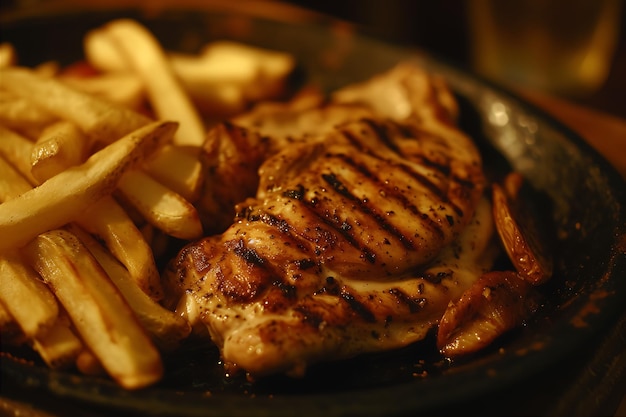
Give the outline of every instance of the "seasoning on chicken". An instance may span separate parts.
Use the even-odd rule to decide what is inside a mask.
[[[401,347],[421,339],[436,325],[451,300],[456,299],[493,264],[493,225],[490,203],[483,196],[484,180],[479,152],[471,140],[454,125],[454,108],[447,103],[443,86],[412,65],[404,65],[361,85],[348,87],[333,97],[329,105],[359,108],[355,116],[350,110],[331,124],[305,129],[296,135],[268,135],[263,126],[225,124],[212,134],[246,138],[234,143],[229,157],[242,161],[249,156],[258,163],[258,178],[243,161],[241,174],[250,176],[248,184],[258,184],[255,195],[243,195],[235,208],[236,218],[224,232],[187,245],[172,262],[165,276],[168,291],[193,324],[204,326],[220,350],[225,364],[233,369],[241,368],[255,376],[279,372],[300,375],[312,363]],[[319,117],[319,106],[302,119]],[[398,104],[397,108],[380,107],[381,103]],[[220,161],[214,160],[214,173],[219,171]],[[229,201],[234,201],[236,192],[230,192]]]

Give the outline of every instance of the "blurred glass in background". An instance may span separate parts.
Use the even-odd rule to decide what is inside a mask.
[[[468,2],[468,9],[471,63],[478,73],[500,82],[527,86],[566,96],[585,96],[599,89],[607,79],[619,35],[622,0],[474,0]]]
[[[387,40],[424,50],[461,67],[475,71],[499,83],[525,87],[530,87],[570,99],[574,102],[626,118],[626,13],[625,0],[383,0],[283,0],[355,23],[365,32]]]

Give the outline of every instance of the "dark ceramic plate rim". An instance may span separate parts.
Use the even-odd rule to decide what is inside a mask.
[[[415,51],[357,35],[354,42],[385,54],[381,68],[369,69],[372,74],[400,59],[416,59],[447,77],[456,93],[467,98],[480,112],[485,98],[485,106],[497,102],[508,108],[510,115],[524,115],[533,119],[547,136],[556,136],[556,141],[579,159],[583,167],[594,170],[594,181],[603,187],[614,219],[608,222],[614,227],[610,251],[602,261],[604,268],[588,286],[577,291],[559,311],[558,318],[531,334],[526,334],[522,345],[511,344],[508,349],[438,377],[384,387],[334,393],[260,396],[254,397],[230,394],[207,396],[194,392],[181,393],[157,388],[128,392],[107,381],[34,367],[8,358],[2,358],[1,375],[25,388],[42,388],[58,396],[121,410],[182,416],[235,414],[255,416],[268,415],[292,415],[295,409],[302,415],[391,415],[430,410],[482,394],[532,376],[559,359],[572,353],[575,346],[598,336],[623,309],[620,304],[626,296],[626,287],[620,278],[626,271],[626,202],[624,181],[605,160],[577,135],[538,109],[506,91],[441,60],[416,54]],[[318,20],[305,29],[314,34],[332,31],[333,22]],[[276,21],[276,30],[293,30],[293,23]],[[110,17],[126,15],[128,11],[113,11]],[[581,319],[587,324],[579,328],[572,323]],[[329,83],[331,89],[345,82],[340,80]],[[67,17],[67,11],[60,15]]]

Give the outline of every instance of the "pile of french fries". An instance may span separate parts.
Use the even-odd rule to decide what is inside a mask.
[[[169,241],[190,241],[203,235],[202,214],[195,204],[207,186],[199,153],[209,126],[216,120],[240,113],[256,102],[277,97],[296,64],[290,55],[226,41],[212,42],[196,55],[167,52],[149,30],[135,20],[120,19],[93,30],[84,37],[85,62],[64,68],[52,61],[33,68],[19,67],[19,53],[9,44],[0,44],[0,335],[3,345],[28,345],[53,369],[73,367],[86,374],[106,374],[127,390],[141,388],[159,381],[163,375],[162,353],[173,350],[192,330],[185,318],[160,305],[163,294],[157,262],[165,253]]]

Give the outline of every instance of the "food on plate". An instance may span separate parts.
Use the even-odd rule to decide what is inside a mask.
[[[110,102],[71,87],[55,77],[44,77],[32,70],[19,67],[11,67],[0,70],[3,81],[3,89],[29,102],[31,108],[39,108],[48,113],[77,125],[88,138],[90,147],[97,143],[103,143],[108,144],[117,140],[123,136],[149,123],[150,119],[133,109]]]
[[[55,229],[40,234],[28,243],[23,251],[25,255],[46,284],[50,286],[72,321],[73,326],[91,352],[95,354],[103,367],[112,378],[122,386],[131,389],[143,387],[159,380],[163,373],[163,366],[159,352],[120,293],[100,265],[78,238],[67,230]]]
[[[334,96],[341,105],[364,106],[359,112],[346,107],[341,120],[307,136],[252,136],[269,142],[267,154],[261,156],[257,193],[236,206],[237,220],[222,234],[208,237],[184,248],[166,278],[167,295],[177,294],[186,302],[197,302],[198,317],[188,318],[206,325],[213,341],[220,347],[225,363],[258,376],[282,371],[300,375],[312,363],[401,347],[424,338],[452,300],[456,299],[478,276],[492,268],[494,251],[489,250],[493,227],[488,202],[479,206],[485,185],[480,154],[472,141],[455,126],[451,115],[439,100],[426,72],[406,64],[361,85],[348,87]],[[407,101],[402,109],[375,108],[380,103],[379,82]],[[247,156],[251,151],[241,146],[238,150]]]
[[[156,116],[161,119],[176,120],[180,123],[180,128],[175,137],[173,143],[180,145],[198,146],[204,141],[204,126],[198,111],[194,106],[191,99],[185,92],[179,80],[173,72],[169,62],[160,44],[144,26],[131,19],[120,19],[103,26],[100,30],[103,36],[107,37],[118,54],[122,55],[133,73],[143,82]]]
[[[460,297],[449,304],[439,322],[437,333],[437,345],[443,354],[451,358],[459,357],[475,352],[488,346],[504,333],[520,325],[537,307],[537,301],[532,292],[531,284],[527,282],[514,271],[507,270],[503,271],[491,271],[482,275],[467,288]]]
[[[144,25],[122,18],[88,32],[84,40],[85,61],[63,68],[50,61],[32,69],[18,66],[20,52],[3,45],[0,70],[0,198],[0,334],[5,344],[30,346],[50,368],[72,368],[89,375],[107,374],[124,388],[135,389],[156,383],[164,374],[162,356],[175,351],[185,339],[207,338],[218,347],[227,372],[242,370],[253,378],[279,373],[301,377],[312,364],[408,346],[437,331],[437,348],[451,359],[478,352],[531,315],[536,306],[535,289],[550,278],[553,266],[550,254],[524,208],[523,178],[514,173],[495,184],[485,173],[479,148],[456,124],[460,109],[443,79],[412,62],[403,62],[383,73],[326,95],[307,85],[291,91],[289,82],[297,64],[291,55],[227,41],[210,42],[195,55],[165,50]],[[37,299],[37,308],[30,312],[23,299]],[[512,257],[502,270],[502,255]]]
[[[84,163],[61,172],[35,188],[0,204],[0,233],[4,237],[0,243],[0,251],[22,246],[42,232],[65,225],[80,215],[100,199],[113,192],[124,173],[150,154],[161,144],[169,139],[176,129],[177,124],[173,122],[154,122],[139,129],[95,153]]]
[[[106,196],[88,208],[75,219],[75,223],[104,243],[108,250],[126,269],[130,279],[135,282],[137,287],[153,299],[158,300],[162,299],[163,295],[159,272],[150,245],[133,220],[122,206],[111,196]]]
[[[511,261],[520,274],[522,278],[535,285],[544,283],[552,277],[554,261],[549,250],[550,233],[540,221],[541,217],[535,205],[531,204],[532,199],[528,198],[530,191],[521,174],[514,172],[507,175],[502,184],[494,183],[492,189],[492,197],[494,208],[494,218],[498,226],[498,231],[504,247]]]
[[[189,323],[182,317],[174,312],[165,308],[147,292],[138,285],[136,285],[129,272],[97,239],[76,225],[69,225],[68,230],[76,236],[88,249],[117,287],[146,331],[152,336],[157,346],[167,351],[176,348],[180,341],[186,338],[191,330]]]
[[[88,141],[84,136],[79,128],[73,123],[65,121],[60,121],[47,126],[42,132],[38,138],[31,152],[31,172],[38,182],[42,182],[70,167],[81,164],[85,160],[88,153]]]
[[[40,281],[36,273],[29,264],[25,263],[19,251],[5,251],[0,258],[0,301],[7,311],[18,323],[24,335],[29,338],[36,338],[46,333],[49,328],[55,323],[59,314],[59,307],[53,294],[47,286]]]
[[[198,54],[189,54],[167,51],[155,51],[160,47],[148,40],[144,29],[127,20],[119,20],[87,33],[84,40],[85,54],[90,65],[106,74],[137,74],[128,71],[132,64],[124,55],[125,51],[117,46],[111,32],[122,26],[127,30],[134,32],[136,37],[143,37],[145,42],[152,43],[143,54],[132,59],[146,62],[147,51],[165,67],[168,74],[162,75],[161,79],[168,78],[177,90],[181,86],[205,119],[217,119],[239,114],[258,102],[283,96],[288,89],[288,81],[296,66],[294,58],[288,53],[264,49],[226,40],[216,40],[206,44]],[[152,83],[158,82],[153,75],[147,74]],[[164,100],[164,97],[154,97],[155,100]],[[126,47],[130,43],[121,38],[120,42],[127,42]],[[171,80],[172,72],[176,80]],[[162,106],[169,107],[167,102]],[[152,85],[155,90],[158,85]]]

